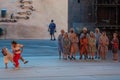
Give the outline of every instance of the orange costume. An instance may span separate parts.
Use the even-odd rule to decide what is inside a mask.
[[[71,53],[72,53],[76,54],[78,50],[78,43],[79,41],[77,37],[75,39],[74,37],[71,41]]]
[[[72,33],[70,35],[71,46],[70,46],[70,56],[71,58],[73,57],[74,60],[76,58],[76,53],[78,52],[79,49],[78,49],[78,42],[79,42],[77,35],[75,33]],[[74,56],[74,57],[73,56]]]
[[[84,37],[80,39],[80,59],[82,59],[82,56],[84,52],[85,59],[86,59],[88,51],[88,38],[84,36]]]

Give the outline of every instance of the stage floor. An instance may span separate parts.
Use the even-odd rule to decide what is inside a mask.
[[[58,57],[57,47],[57,43],[56,41],[42,40],[19,40],[17,41],[25,45],[23,56],[26,60],[30,60],[28,64],[23,64],[20,60],[20,70],[15,70],[14,71],[13,66],[10,62],[9,64],[9,68],[8,69],[4,69],[3,57],[0,53],[0,80],[61,80],[59,79],[64,80],[120,80],[120,63],[118,62],[113,62],[111,58],[111,52],[110,50],[107,57],[109,58],[105,61],[99,61],[101,60],[89,61],[91,60],[83,61],[85,60],[80,61],[78,56],[76,61],[72,61],[68,60],[68,61],[63,60],[59,60]],[[6,40],[8,41],[2,40],[0,40],[0,48],[2,48],[4,46],[8,47],[10,51],[10,44],[11,40]]]

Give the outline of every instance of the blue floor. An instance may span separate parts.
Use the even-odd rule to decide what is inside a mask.
[[[29,63],[24,65],[22,61],[18,61],[20,62],[20,70],[14,70],[13,68],[13,64],[11,63],[8,64],[9,68],[8,69],[4,69],[3,56],[4,55],[0,54],[0,80],[120,80],[120,62],[116,62],[112,61],[112,52],[110,51],[108,52],[106,61],[98,60],[93,61],[91,60],[79,60],[79,55],[78,53],[77,60],[73,61],[67,60],[59,60],[58,58],[57,41],[43,40],[15,40],[19,43],[25,45],[23,54],[22,52],[23,57],[27,60],[29,60]],[[7,47],[11,52],[11,41],[13,40],[0,40],[0,48]]]
[[[57,48],[58,50],[57,45],[57,41],[43,40],[14,40],[17,41],[19,43],[24,45],[24,50],[22,54],[24,56],[30,57],[30,56],[34,57],[35,56],[57,56],[58,54]],[[0,49],[4,47],[6,47],[10,50],[8,51],[11,51],[11,41],[13,40],[0,40]],[[0,56],[2,56],[1,53]]]

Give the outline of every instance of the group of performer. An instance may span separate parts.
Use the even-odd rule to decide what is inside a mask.
[[[79,37],[75,32],[73,28],[71,28],[69,33],[64,31],[65,30],[61,30],[61,33],[58,38],[58,45],[59,53],[59,57],[61,60],[61,55],[63,55],[63,59],[67,60],[68,59],[73,60],[71,59],[76,60],[76,55],[79,51],[80,56],[79,58],[80,60],[84,59],[87,60],[85,59],[90,59],[94,60],[97,59],[106,60],[106,56],[108,52],[108,47],[111,43],[112,46],[113,58],[114,61],[118,61],[118,56],[119,44],[118,35],[117,33],[113,33],[113,37],[112,41],[109,41],[108,36],[107,36],[105,31],[100,32],[99,28],[97,28],[96,27],[95,32],[91,31],[90,32],[89,34],[88,31],[86,27],[84,27],[82,32]]]
[[[101,31],[103,32],[101,34],[100,31],[97,27],[95,30],[95,32],[91,31],[90,32],[89,34],[88,31],[86,27],[84,27],[82,32],[79,37],[75,32],[73,28],[71,28],[69,33],[64,31],[65,30],[61,30],[61,34],[58,37],[58,44],[59,56],[60,60],[63,55],[63,59],[67,60],[68,59],[72,60],[76,60],[76,55],[79,51],[80,56],[79,58],[80,60],[84,59],[87,60],[85,59],[90,59],[94,60],[97,59],[106,60],[106,56],[108,51],[108,45],[110,44],[112,45],[113,59],[113,60],[118,62],[119,60],[118,56],[119,46],[119,42],[118,35],[117,33],[113,33],[113,38],[110,42],[107,36],[105,31]],[[8,64],[9,60],[10,61],[14,64],[15,68],[15,69],[19,69],[20,68],[19,63],[19,59],[21,59],[24,63],[24,64],[28,62],[29,61],[25,61],[21,55],[24,46],[22,44],[18,44],[16,41],[12,41],[11,44],[12,50],[12,54],[9,52],[7,48],[3,48],[2,51],[2,52],[4,56],[5,69],[6,68],[8,68],[7,64]],[[55,38],[54,39],[55,41]]]
[[[21,59],[24,64],[28,63],[28,61],[24,60],[22,56],[21,57],[22,50],[23,52],[23,47],[25,47],[21,44],[19,44],[15,41],[13,41],[11,42],[12,52],[13,54],[10,53],[7,48],[3,48],[2,51],[2,52],[4,56],[4,61],[6,70],[8,67],[8,63],[10,60],[13,64],[15,68],[15,69],[19,69],[20,67],[19,63],[19,59]]]

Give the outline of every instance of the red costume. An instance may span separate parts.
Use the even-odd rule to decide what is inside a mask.
[[[82,56],[84,52],[84,54],[86,59],[88,52],[88,38],[86,37],[84,37],[80,39],[80,59],[82,59]]]
[[[15,51],[14,52],[13,60],[15,64],[16,69],[17,68],[19,67],[19,61],[18,61],[20,58],[20,53],[17,52],[21,50],[17,50]]]

